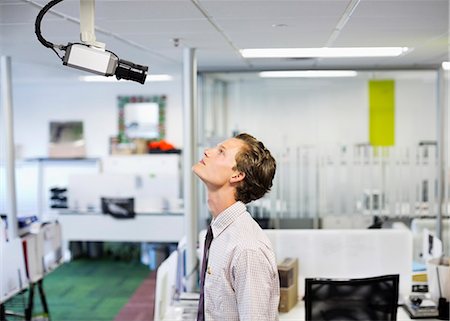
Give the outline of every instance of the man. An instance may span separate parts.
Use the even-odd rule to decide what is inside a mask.
[[[246,210],[245,204],[262,197],[271,187],[276,168],[276,162],[264,145],[249,134],[242,134],[227,140],[215,147],[205,150],[203,159],[193,166],[193,172],[205,183],[208,194],[208,205],[213,217],[207,236],[212,232],[209,250],[205,243],[205,261],[204,279],[200,283],[201,291],[197,321],[266,321],[278,320],[279,290],[279,280],[275,256],[268,238]]]

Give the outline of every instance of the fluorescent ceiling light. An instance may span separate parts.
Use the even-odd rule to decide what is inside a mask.
[[[447,61],[442,63],[442,68],[445,70],[450,70],[450,62]]]
[[[259,76],[263,78],[286,78],[305,77],[309,78],[320,77],[352,77],[357,76],[357,72],[350,70],[303,70],[301,71],[264,71],[259,73]]]
[[[89,82],[112,82],[116,83],[121,82],[121,83],[128,82],[125,80],[118,80],[114,77],[96,76],[90,75],[92,76],[82,76],[78,78],[82,81]],[[166,81],[170,81],[173,80],[173,77],[169,75],[165,74],[155,74],[151,75],[146,76],[146,82]]]
[[[358,47],[336,48],[323,47],[321,48],[279,48],[241,49],[239,53],[245,58],[317,58],[315,57],[326,58],[353,57],[383,57],[398,56],[408,51],[408,47]]]

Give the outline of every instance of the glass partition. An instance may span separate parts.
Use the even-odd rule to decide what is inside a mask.
[[[360,216],[371,217],[361,224],[372,223],[374,216],[400,217],[435,216],[437,179],[437,132],[438,76],[435,70],[412,70],[408,71],[360,71],[354,77],[336,78],[262,78],[256,73],[202,73],[200,106],[202,114],[204,139],[202,143],[206,147],[239,132],[247,132],[262,140],[277,157],[278,169],[273,190],[266,198],[252,204],[257,214],[273,218],[309,218],[314,219],[330,216]],[[371,99],[373,95],[369,84],[374,81],[391,81],[393,85],[391,117],[393,121],[392,133],[393,143],[382,146],[371,141],[373,113]]]

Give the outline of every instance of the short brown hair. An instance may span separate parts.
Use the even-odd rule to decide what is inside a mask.
[[[244,142],[244,147],[236,155],[236,169],[245,174],[245,178],[236,188],[235,198],[237,201],[241,201],[245,204],[260,198],[270,190],[276,169],[276,162],[269,151],[262,142],[258,141],[255,137],[245,133],[242,133],[234,137]]]

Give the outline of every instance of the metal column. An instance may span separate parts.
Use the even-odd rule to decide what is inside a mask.
[[[446,91],[445,84],[446,86],[445,72],[441,67],[438,71],[437,84],[437,139],[438,166],[437,177],[438,184],[437,193],[437,202],[436,225],[436,236],[442,241],[442,216],[447,212],[447,198],[445,193],[447,180],[446,178],[447,164],[447,142],[448,144],[447,136],[448,132],[447,127],[447,116]]]
[[[197,283],[197,276],[194,272],[197,266],[197,261],[196,248],[198,236],[198,208],[197,185],[193,174],[191,168],[196,160],[197,154],[196,138],[197,134],[196,128],[197,112],[197,66],[195,53],[195,49],[191,48],[185,48],[183,55],[183,131],[183,186],[184,200],[185,220],[186,242],[186,272],[187,278],[186,283],[187,291],[192,293],[195,288]]]
[[[13,130],[12,94],[11,67],[11,58],[7,56],[1,56],[0,69],[1,76],[0,80],[1,98],[1,112],[3,116],[3,123],[0,127],[4,129],[1,134],[4,138],[6,143],[5,168],[7,184],[6,185],[6,206],[8,221],[9,238],[13,239],[18,237],[17,213],[16,206],[15,166],[15,156]]]

